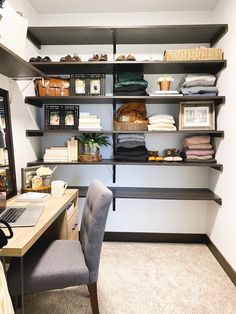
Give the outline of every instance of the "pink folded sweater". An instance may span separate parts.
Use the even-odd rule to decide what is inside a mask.
[[[186,150],[185,152],[186,156],[192,155],[199,156],[213,155],[214,154],[214,150],[212,149],[208,149],[210,150]]]
[[[187,138],[186,137],[183,141],[183,145],[184,147],[195,144],[209,144],[210,142],[210,136],[208,135],[202,135],[198,136],[194,136]]]

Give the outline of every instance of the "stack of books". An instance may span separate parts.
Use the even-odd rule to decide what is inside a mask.
[[[67,162],[69,161],[68,156],[68,148],[63,146],[57,146],[55,147],[51,147],[46,149],[43,158],[44,162]]]
[[[102,129],[100,122],[100,119],[95,115],[90,115],[90,113],[88,112],[80,112],[79,124],[78,129],[81,131],[101,131]]]
[[[71,139],[67,141],[67,146],[58,146],[47,148],[43,157],[44,162],[70,162],[77,161],[78,159],[78,140],[74,140],[76,139],[73,137]]]

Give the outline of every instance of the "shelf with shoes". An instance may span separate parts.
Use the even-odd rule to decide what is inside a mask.
[[[98,73],[113,74],[119,70],[135,69],[139,67],[143,74],[190,74],[209,73],[217,76],[226,67],[227,63],[225,59],[215,60],[171,61],[116,61],[117,45],[132,44],[208,44],[212,47],[227,31],[228,27],[224,24],[210,24],[206,25],[172,25],[125,27],[28,27],[28,37],[39,47],[43,45],[99,45],[113,45],[113,56],[107,61],[84,61],[81,57],[81,61],[65,62],[54,61],[50,62],[33,62],[32,65],[48,75],[69,75],[75,73]],[[225,96],[181,96],[177,95],[139,96],[107,96],[79,96],[57,97],[41,97],[29,96],[25,98],[25,103],[41,108],[47,104],[58,104],[62,105],[73,104],[91,104],[102,105],[107,104],[113,106],[113,112],[116,108],[116,105],[126,101],[139,100],[143,101],[147,104],[158,105],[168,104],[179,105],[179,102],[204,101],[212,101],[217,108],[216,115],[225,101]],[[214,200],[221,205],[221,199],[208,189],[168,189],[116,187],[112,187],[114,191],[114,198],[142,198],[192,200]],[[89,162],[84,161],[53,163],[45,163],[41,160],[36,160],[28,163],[29,166],[41,164],[49,165],[56,164],[77,166],[82,165],[110,165],[113,169],[113,183],[115,182],[116,172],[116,166],[128,165],[132,166],[139,165],[149,166],[186,167],[209,167],[222,171],[223,167],[220,163],[180,161],[176,162],[172,161],[144,161],[140,162],[122,161],[116,161],[112,159],[103,159],[99,161]],[[148,134],[168,134],[172,136],[176,134],[189,136],[190,135],[206,134],[214,138],[224,138],[224,130],[206,130],[156,131],[119,131],[107,130],[93,132],[111,134],[114,140],[119,133],[143,133],[148,136]],[[85,131],[73,130],[46,130],[42,128],[38,130],[26,130],[26,136],[41,136],[66,133],[77,134]],[[86,187],[79,187],[81,195],[86,192]]]
[[[10,78],[17,79],[22,79],[36,77],[47,77],[47,75],[40,70],[39,69],[23,59],[7,48],[4,45],[0,44],[0,73]]]

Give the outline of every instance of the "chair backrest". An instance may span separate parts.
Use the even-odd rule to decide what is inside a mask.
[[[90,277],[89,279],[90,283],[97,282],[101,250],[104,234],[107,217],[112,198],[112,192],[98,180],[93,180],[90,184],[87,192],[81,224],[80,233],[80,240],[84,254],[86,263],[90,273]]]

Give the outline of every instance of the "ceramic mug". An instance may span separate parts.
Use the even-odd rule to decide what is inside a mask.
[[[66,182],[62,180],[55,180],[51,182],[51,194],[54,195],[63,195],[65,190],[67,187],[67,182]]]

